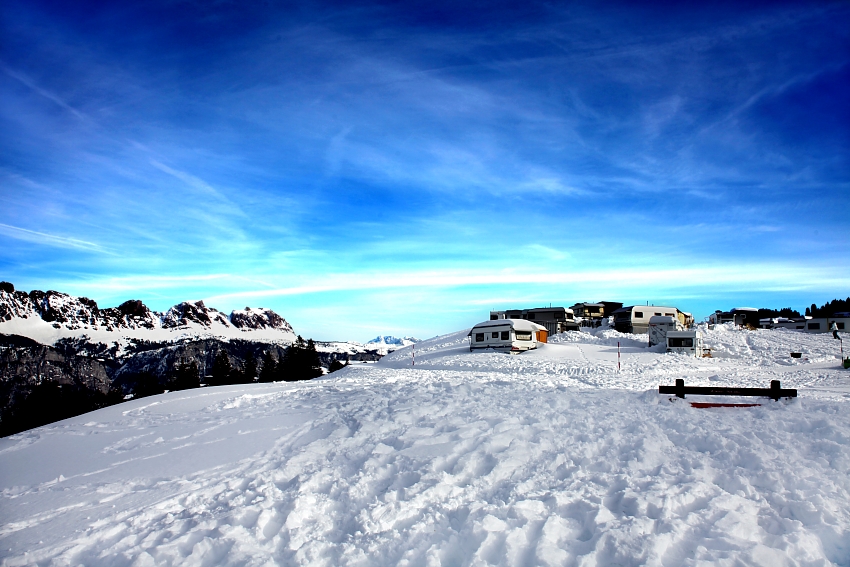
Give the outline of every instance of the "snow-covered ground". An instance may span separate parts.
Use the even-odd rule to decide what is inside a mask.
[[[740,331],[723,326],[705,333],[716,358],[699,360],[646,348],[646,337],[614,333],[557,335],[544,348],[519,355],[468,351],[465,331],[416,344],[416,365],[411,367],[411,348],[400,349],[375,364],[354,364],[325,378],[303,383],[242,385],[176,392],[129,402],[0,440],[0,555],[3,565],[445,565],[850,565],[850,372],[839,368],[838,343],[828,335],[806,335],[784,330]],[[699,409],[657,393],[658,384],[671,384],[678,377],[693,385],[767,386],[772,378],[799,390],[799,398],[750,408]],[[617,371],[617,341],[621,344],[621,370]],[[790,351],[803,352],[803,359],[790,359]]]

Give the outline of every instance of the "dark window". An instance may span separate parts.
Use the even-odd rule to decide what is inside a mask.
[[[510,331],[502,331],[501,334],[501,340],[509,340]]]
[[[476,342],[483,342],[485,339],[485,334],[483,333],[476,333]]]
[[[654,313],[655,316],[659,316],[663,315],[659,312]]]
[[[494,339],[498,339],[499,337],[499,333],[498,331],[496,332],[492,332],[492,338]]]
[[[693,338],[688,338],[668,337],[668,347],[689,348],[693,348]]]
[[[811,330],[819,330],[820,328],[820,323],[808,323],[808,329]]]
[[[635,318],[643,318],[644,316],[643,312],[635,312],[634,314]]]
[[[672,313],[665,313],[665,316],[674,316],[674,314]]]
[[[842,330],[846,329],[845,328],[845,323],[841,322],[837,322],[839,323],[836,323],[837,329]]]
[[[496,315],[491,315],[490,318],[490,320],[498,320],[498,316]]]
[[[517,331],[515,334],[517,340],[531,340],[532,336],[530,332],[525,332]]]

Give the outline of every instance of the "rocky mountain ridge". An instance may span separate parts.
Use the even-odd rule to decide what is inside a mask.
[[[229,315],[205,305],[203,301],[185,301],[174,306],[163,313],[150,310],[141,300],[129,300],[116,307],[100,309],[95,301],[85,297],[75,297],[61,292],[33,290],[28,293],[15,290],[11,283],[0,281],[0,325],[15,320],[38,319],[50,324],[53,328],[71,331],[102,331],[113,332],[130,331],[183,330],[192,329],[212,332],[231,331],[279,331],[282,338],[294,338],[293,329],[285,319],[270,309],[254,308],[247,307],[243,310],[235,310]]]
[[[54,291],[16,291],[9,282],[0,282],[0,434],[5,434],[115,403],[126,396],[146,395],[172,386],[180,374],[190,368],[197,384],[208,384],[216,359],[226,354],[229,366],[238,374],[254,376],[265,367],[276,368],[293,348],[296,336],[290,324],[273,310],[249,307],[226,314],[199,301],[184,301],[163,312],[151,311],[141,300],[129,300],[116,307],[101,309],[94,300]],[[334,363],[373,362],[390,352],[407,344],[403,340],[381,337],[387,339],[365,345],[354,342],[313,342],[320,365],[327,369]]]

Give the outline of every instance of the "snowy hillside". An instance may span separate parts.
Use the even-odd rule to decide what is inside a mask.
[[[416,365],[411,367],[410,348],[401,348],[375,364],[356,364],[312,382],[241,385],[176,392],[128,402],[0,440],[0,555],[3,565],[501,565],[850,565],[850,372],[839,368],[838,343],[829,336],[770,330],[748,332],[723,327],[705,332],[717,358],[699,360],[646,348],[646,337],[615,333],[557,335],[543,348],[516,356],[491,352],[469,353],[465,331],[416,343]],[[767,386],[772,378],[799,390],[799,399],[775,402],[757,399],[761,407],[701,409],[657,393],[658,384],[671,384],[678,377],[693,385]],[[621,346],[621,370],[617,371],[617,341]]]

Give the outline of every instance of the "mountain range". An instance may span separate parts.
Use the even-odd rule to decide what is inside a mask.
[[[94,300],[55,291],[18,291],[10,282],[0,282],[0,413],[22,403],[39,385],[50,383],[91,396],[132,396],[138,394],[140,381],[153,379],[163,386],[173,380],[179,368],[194,366],[203,383],[221,352],[225,352],[234,370],[241,371],[249,367],[261,370],[264,359],[279,363],[296,338],[294,329],[284,318],[270,309],[247,307],[227,314],[198,301],[184,301],[163,312],[153,311],[140,300],[128,300],[116,307],[100,308]],[[314,343],[322,366],[327,368],[335,361],[375,361],[393,350],[412,344],[416,339],[381,336],[366,344],[351,341]]]

